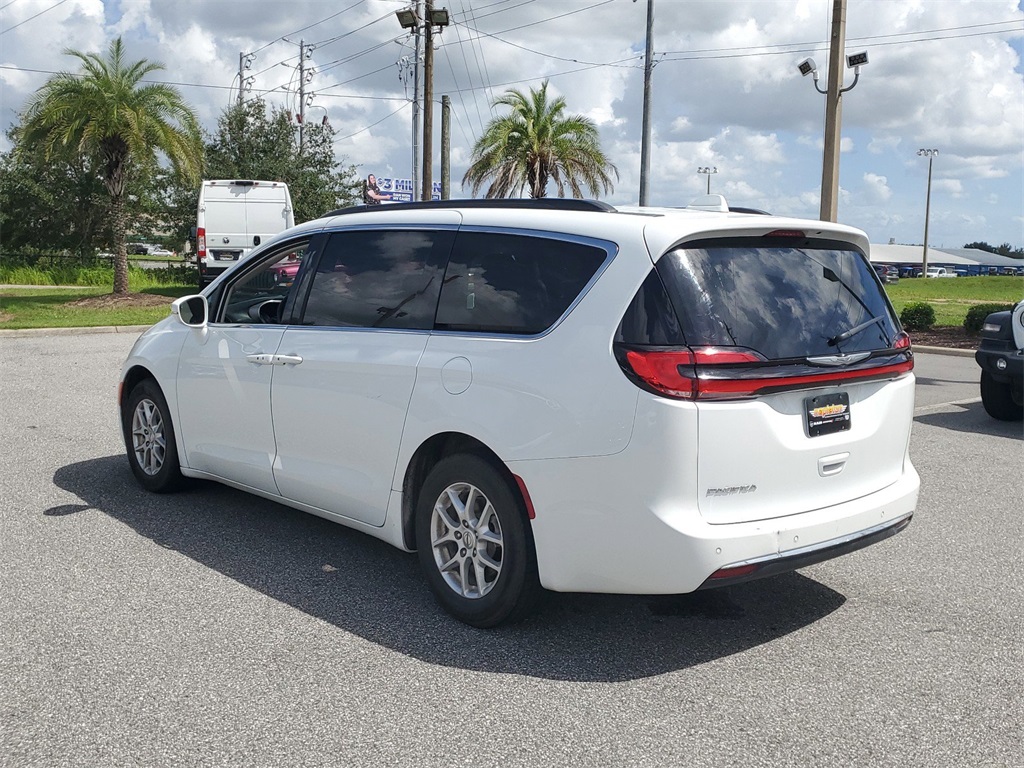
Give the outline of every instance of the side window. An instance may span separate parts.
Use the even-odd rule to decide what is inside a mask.
[[[566,311],[601,266],[608,254],[601,248],[563,240],[520,235],[474,232],[460,232],[444,278],[435,327],[441,330],[452,330],[530,335],[540,333],[551,327]]]
[[[454,231],[396,230],[356,230],[331,234],[315,271],[302,319],[303,325],[373,328],[432,329],[444,269],[455,235]]]
[[[288,244],[268,255],[257,269],[249,272],[228,286],[220,318],[221,323],[281,323],[285,303],[294,286],[299,270],[309,251],[309,240],[304,240]]]

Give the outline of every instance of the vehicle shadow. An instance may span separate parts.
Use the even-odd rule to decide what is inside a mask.
[[[1020,421],[1014,422],[1000,421],[989,416],[981,402],[951,405],[949,409],[915,416],[915,422],[931,425],[960,432],[981,434],[1020,440],[1024,438],[1024,426]]]
[[[472,629],[448,617],[434,602],[419,571],[416,556],[398,551],[383,542],[322,519],[214,483],[198,482],[185,492],[169,495],[148,494],[138,488],[122,456],[111,456],[68,465],[55,472],[54,483],[83,501],[42,512],[54,520],[92,508],[111,516],[160,546],[174,550],[272,598],[365,639],[426,662],[475,671],[499,672],[557,680],[612,682],[653,676],[715,660],[775,640],[827,616],[844,604],[846,597],[796,572],[757,582],[689,595],[651,597],[550,593],[536,614],[521,624],[490,630]]]

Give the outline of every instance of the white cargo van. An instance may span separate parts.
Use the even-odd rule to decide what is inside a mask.
[[[294,225],[294,215],[288,186],[282,182],[251,180],[204,180],[200,191],[196,231],[197,259],[200,275],[200,287],[205,286],[250,250],[272,236]]]

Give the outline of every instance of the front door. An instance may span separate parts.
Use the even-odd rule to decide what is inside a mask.
[[[192,330],[183,345],[178,361],[178,424],[187,447],[185,461],[190,468],[266,492],[278,493],[271,468],[276,450],[271,412],[271,386],[274,369],[281,366],[276,356],[286,327],[280,319],[309,242],[301,240],[276,249],[224,286],[223,299],[210,309],[214,316],[206,327]]]

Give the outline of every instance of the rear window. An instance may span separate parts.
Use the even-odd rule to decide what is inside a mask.
[[[774,360],[891,348],[899,328],[890,305],[865,257],[847,244],[803,241],[798,245],[734,239],[687,244],[664,255],[656,265],[688,345],[734,346],[751,348],[770,360]]]

